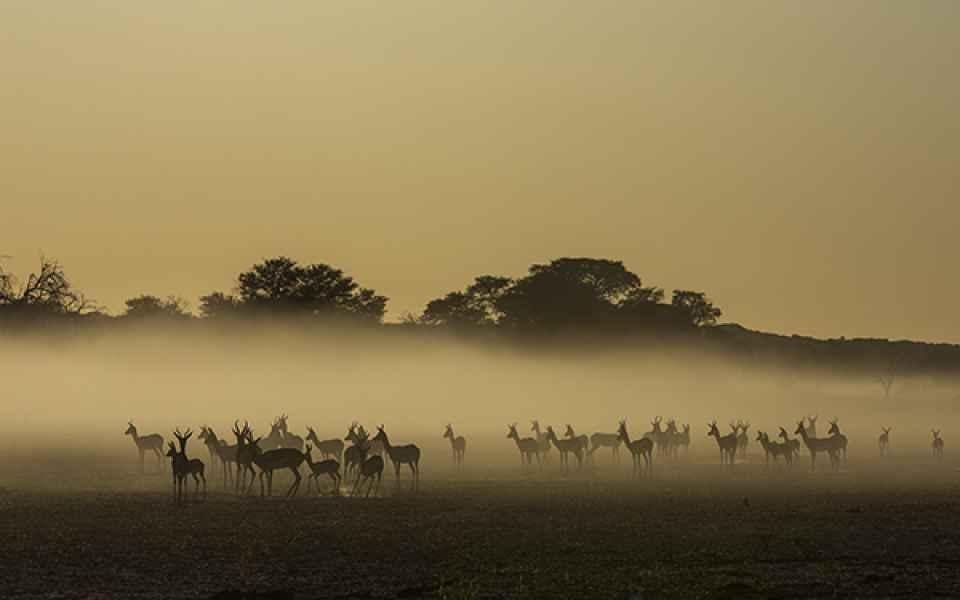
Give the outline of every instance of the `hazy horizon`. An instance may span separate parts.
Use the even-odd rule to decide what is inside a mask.
[[[285,254],[302,262],[328,262],[390,298],[388,321],[485,274],[522,275],[529,265],[565,255],[621,259],[650,286],[703,290],[725,311],[722,320],[761,330],[828,337],[883,337],[960,343],[960,320],[949,318],[960,284],[946,259],[956,244],[960,86],[950,67],[960,51],[960,4],[943,1],[811,3],[571,2],[471,5],[426,1],[412,4],[226,3],[145,5],[114,0],[73,4],[11,1],[0,8],[0,63],[6,88],[0,96],[0,188],[5,266],[20,276],[36,266],[41,252],[60,261],[77,287],[116,314],[127,297],[180,295],[192,303],[211,290],[230,290],[238,273],[266,257]]]

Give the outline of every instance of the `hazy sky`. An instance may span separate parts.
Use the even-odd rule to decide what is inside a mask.
[[[0,250],[17,271],[34,265],[41,251],[62,261],[80,288],[115,311],[135,293],[197,295],[230,287],[237,272],[264,257],[280,254],[337,265],[391,298],[391,316],[413,309],[485,272],[519,276],[529,264],[564,255],[620,258],[650,284],[707,290],[729,318],[755,328],[827,336],[871,335],[960,341],[958,248],[960,127],[960,1],[600,2],[568,1],[430,2],[173,2],[4,0],[0,5]]]

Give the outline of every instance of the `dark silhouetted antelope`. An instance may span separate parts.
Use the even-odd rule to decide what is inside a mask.
[[[421,455],[420,448],[413,444],[395,446],[390,443],[388,436],[384,429],[383,425],[379,425],[377,434],[372,440],[381,443],[394,466],[396,480],[399,481],[401,468],[402,465],[406,464],[410,467],[413,480],[413,488],[418,490],[420,477],[419,462]]]
[[[848,440],[846,436],[842,434],[838,425],[838,419],[836,418],[830,421],[830,426],[828,433],[829,439],[833,439],[837,449],[842,455],[843,464],[846,464],[847,460],[847,450]]]
[[[374,455],[366,459],[357,470],[357,479],[351,494],[354,497],[365,482],[369,482],[367,491],[364,497],[368,497],[373,489],[375,480],[376,484],[375,496],[379,493],[380,483],[384,466],[383,458],[378,455]]]
[[[343,459],[344,444],[342,440],[336,438],[324,440],[320,440],[313,428],[307,427],[308,433],[306,441],[314,443],[314,447],[320,454],[323,459],[331,458],[341,462]]]
[[[451,424],[447,424],[443,437],[450,440],[454,464],[459,470],[462,466],[466,448],[466,439],[462,436],[456,436],[454,432]]]
[[[178,441],[180,446],[179,452],[171,441],[166,455],[171,458],[171,463],[173,475],[174,493],[175,502],[183,502],[185,493],[184,489],[186,477],[191,475],[195,482],[195,497],[199,496],[200,484],[202,479],[204,499],[207,493],[204,463],[198,459],[189,459],[186,454],[187,443],[193,433],[189,430],[183,434],[177,429],[174,434]]]
[[[573,454],[577,460],[578,466],[578,470],[582,468],[583,459],[583,455],[580,442],[575,439],[559,439],[550,425],[546,430],[547,439],[557,448],[560,456],[560,461],[561,471],[569,472],[569,455]]]
[[[535,455],[538,463],[542,471],[542,465],[540,453],[540,444],[535,438],[520,438],[516,428],[516,423],[508,426],[509,430],[506,438],[514,440],[521,456],[521,463],[524,467],[532,464]]]
[[[130,435],[134,442],[138,451],[139,457],[140,472],[144,473],[144,456],[147,451],[151,451],[155,453],[157,459],[158,471],[163,471],[163,448],[164,440],[162,436],[158,434],[150,434],[142,437],[138,435],[137,429],[132,422],[128,422],[128,427],[125,432],[125,435]]]
[[[887,456],[889,445],[889,435],[892,428],[881,427],[882,433],[878,439],[878,445],[881,458]]]
[[[316,483],[318,496],[320,493],[320,486],[318,477],[322,475],[326,475],[330,477],[334,485],[334,494],[339,493],[341,481],[340,468],[340,463],[334,459],[326,459],[319,462],[313,462],[311,454],[311,447],[308,443],[305,447],[304,457],[312,473],[308,477],[308,481],[306,494],[309,495],[312,481]]]
[[[252,430],[247,422],[240,429],[238,421],[235,421],[233,432],[237,441],[237,448],[235,453],[236,463],[235,493],[239,494],[241,493],[248,494],[252,489],[256,476],[256,472],[253,468],[253,460],[255,451],[249,442],[253,434]],[[249,484],[245,483],[248,473],[250,478]]]
[[[286,498],[296,495],[302,480],[299,468],[306,458],[303,452],[294,448],[279,448],[264,452],[259,446],[260,438],[249,440],[249,446],[252,451],[252,461],[261,471],[259,475],[261,497],[264,497],[264,481],[266,477],[266,496],[272,496],[272,483],[274,471],[288,468],[294,476],[294,482],[285,494]]]
[[[344,476],[349,478],[352,471],[359,468],[367,459],[370,448],[370,444],[365,431],[362,436],[355,421],[349,428],[345,440],[351,442],[353,445],[345,449],[344,456]]]
[[[741,430],[737,437],[737,445],[738,453],[741,458],[745,458],[749,440],[748,431],[751,426],[749,422],[742,422],[738,420],[737,427]]]
[[[227,444],[224,440],[220,440],[213,429],[209,427],[201,427],[201,433],[198,437],[203,440],[211,454],[216,460],[212,459],[211,466],[213,469],[218,461],[222,468],[223,482],[224,489],[226,489],[231,479],[233,467],[236,462],[237,448],[237,444],[231,445]]]
[[[539,451],[544,463],[549,463],[549,454],[551,447],[551,443],[547,438],[546,434],[541,432],[540,424],[537,420],[531,421],[531,430],[534,434],[539,445]]]
[[[721,459],[721,465],[727,464],[733,466],[738,444],[736,427],[732,424],[733,432],[724,436],[721,436],[715,420],[709,424],[708,437],[715,437],[720,451]]]
[[[802,420],[798,424],[795,434],[800,435],[802,440],[809,450],[811,458],[811,470],[816,471],[816,458],[818,453],[823,452],[828,453],[832,467],[836,470],[839,466],[839,462],[837,440],[830,438],[813,438],[809,436]]]
[[[581,452],[586,459],[589,460],[593,457],[589,452],[590,446],[590,442],[588,436],[584,435],[577,435],[571,425],[567,423],[564,437],[568,439],[575,439],[580,446]]]
[[[627,431],[626,420],[619,421],[618,436],[630,452],[633,460],[633,476],[638,479],[645,472],[652,477],[652,458],[654,446],[654,441],[647,437],[636,440],[631,440]],[[641,466],[641,457],[644,462]]]
[[[654,442],[657,453],[662,455],[665,451],[666,441],[666,437],[665,432],[661,429],[662,417],[657,415],[651,423],[652,428],[651,431],[645,433],[643,437],[650,439]]]
[[[933,455],[938,461],[942,461],[944,448],[944,442],[940,435],[942,433],[937,428],[932,430],[933,438],[932,445]]]
[[[779,443],[771,441],[767,433],[758,431],[756,439],[761,445],[765,452],[765,462],[768,468],[771,456],[776,465],[778,457],[783,457],[787,465],[792,465],[793,453],[793,448],[787,443]]]
[[[783,442],[791,451],[793,455],[790,462],[792,462],[792,458],[796,458],[799,457],[801,447],[800,440],[790,438],[788,432],[783,427],[779,427],[779,436],[783,441]]]

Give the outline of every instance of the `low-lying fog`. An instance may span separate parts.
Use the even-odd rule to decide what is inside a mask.
[[[560,430],[569,422],[581,433],[615,430],[619,418],[626,418],[635,437],[648,430],[654,414],[692,424],[693,449],[712,452],[715,442],[705,437],[707,421],[716,418],[726,433],[729,420],[742,419],[774,436],[781,424],[792,433],[800,416],[820,414],[819,431],[825,434],[829,418],[838,417],[853,453],[875,453],[880,426],[892,426],[896,446],[929,447],[931,427],[941,428],[948,447],[957,424],[952,408],[960,386],[948,381],[919,378],[898,380],[890,399],[884,399],[881,385],[867,376],[846,378],[784,369],[766,370],[693,354],[660,351],[606,352],[598,349],[561,352],[475,344],[425,336],[329,335],[273,332],[258,334],[206,335],[140,331],[87,338],[33,341],[17,339],[0,342],[3,388],[0,404],[0,434],[21,451],[40,444],[111,447],[133,446],[122,434],[131,419],[143,434],[160,431],[166,438],[174,427],[213,426],[221,437],[229,438],[234,419],[249,420],[259,433],[266,433],[273,416],[288,413],[292,432],[304,435],[309,424],[323,437],[343,437],[350,421],[385,425],[394,440],[440,445],[444,424],[452,423],[458,435],[509,448],[505,425],[518,421],[522,433],[535,418]]]

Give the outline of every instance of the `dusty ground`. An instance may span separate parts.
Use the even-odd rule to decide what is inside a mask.
[[[960,475],[953,466],[916,458],[884,464],[876,461],[853,462],[840,474],[768,473],[758,464],[739,465],[732,475],[707,462],[659,467],[654,480],[637,482],[626,479],[626,464],[563,479],[553,470],[524,477],[508,465],[463,477],[443,470],[425,480],[419,495],[396,489],[390,474],[384,479],[386,497],[365,500],[342,497],[279,499],[239,498],[220,492],[214,476],[208,501],[173,506],[167,476],[129,474],[129,463],[107,465],[86,475],[67,468],[71,465],[50,457],[36,469],[0,469],[0,588],[4,597],[71,598],[207,598],[229,589],[277,593],[276,598],[623,598],[633,591],[643,598],[959,597],[960,589]]]

